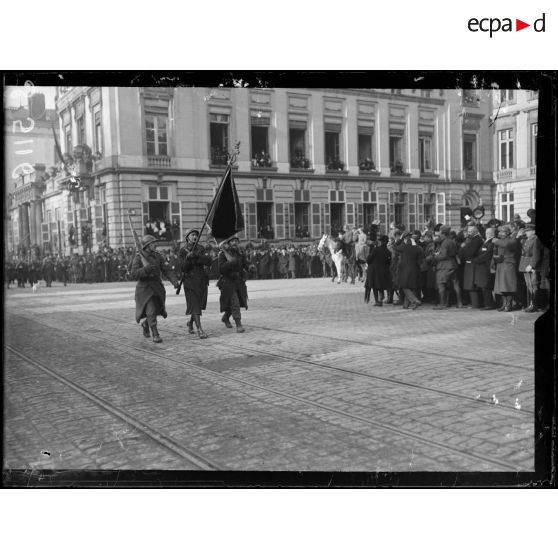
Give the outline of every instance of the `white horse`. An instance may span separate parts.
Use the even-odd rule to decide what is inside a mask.
[[[331,254],[332,260],[335,265],[337,273],[337,282],[341,284],[342,274],[344,273],[345,265],[345,256],[341,250],[336,250],[336,244],[334,240],[328,235],[324,234],[321,239],[318,245],[318,250],[323,251],[324,247],[328,248]],[[335,278],[332,268],[332,283]]]

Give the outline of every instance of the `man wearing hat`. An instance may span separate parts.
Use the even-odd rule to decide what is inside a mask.
[[[370,293],[372,289],[375,302],[374,306],[383,306],[384,295],[384,291],[390,291],[392,288],[391,273],[390,274],[391,253],[387,246],[389,239],[387,235],[381,235],[378,239],[378,246],[373,248],[367,258],[366,262],[368,266],[365,287],[365,301],[367,304],[370,300]]]
[[[422,249],[418,244],[421,235],[420,231],[404,232],[400,240],[396,242],[393,247],[394,251],[400,254],[399,274],[398,276],[399,286],[403,291],[404,297],[403,308],[410,308],[414,310],[422,304],[421,300],[416,293],[420,294],[421,284],[421,267],[423,262],[424,254]]]
[[[463,286],[464,290],[468,291],[472,308],[477,309],[480,307],[479,292],[475,278],[475,273],[476,267],[473,261],[475,257],[479,254],[483,244],[483,240],[476,226],[469,225],[466,232],[467,236],[458,253],[460,259],[464,266],[463,277]]]
[[[439,248],[431,258],[431,261],[435,262],[436,268],[436,280],[439,296],[439,304],[432,309],[441,310],[446,309],[449,305],[449,296],[448,287],[453,287],[456,293],[457,304],[457,308],[462,308],[461,292],[457,276],[457,260],[456,262],[457,248],[455,242],[450,237],[451,230],[449,226],[442,226],[440,229],[440,241]]]
[[[495,310],[494,299],[492,293],[494,285],[494,273],[492,269],[492,261],[494,249],[493,240],[496,233],[496,229],[492,227],[488,227],[485,232],[486,237],[477,255],[473,258],[474,270],[474,285],[482,290],[483,298],[483,306],[480,310]]]
[[[534,224],[525,224],[524,234],[527,239],[523,242],[519,266],[519,272],[523,273],[527,290],[527,298],[528,306],[523,310],[530,313],[538,310],[537,303],[537,293],[540,281],[540,273],[543,253],[542,246],[536,235]]]
[[[186,314],[191,316],[188,322],[188,329],[189,333],[194,334],[193,324],[195,323],[199,338],[204,339],[208,337],[202,328],[201,323],[202,310],[206,309],[208,293],[209,276],[206,270],[206,266],[210,266],[212,262],[212,258],[206,254],[204,248],[197,243],[199,233],[199,229],[190,229],[185,236],[186,245],[181,248],[178,255],[180,272],[182,273],[184,290],[186,301]]]
[[[233,328],[229,318],[232,316],[236,325],[236,329],[238,333],[243,333],[245,330],[241,322],[241,307],[248,309],[248,294],[245,280],[246,274],[249,270],[249,263],[245,255],[240,249],[238,245],[239,239],[235,234],[219,244],[220,251],[218,257],[218,265],[220,276],[217,285],[221,292],[220,299],[220,311],[224,313],[222,320],[227,328]]]
[[[167,314],[165,306],[166,294],[161,278],[163,276],[171,282],[178,289],[178,282],[172,270],[165,268],[163,257],[156,250],[154,246],[157,239],[150,235],[146,235],[141,240],[142,250],[137,252],[132,263],[131,274],[132,279],[137,280],[135,295],[136,309],[136,323],[143,319],[142,327],[144,336],[149,337],[153,334],[153,342],[162,343],[157,327],[157,316],[160,315],[166,318]]]

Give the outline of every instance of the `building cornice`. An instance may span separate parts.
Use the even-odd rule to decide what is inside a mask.
[[[176,169],[168,168],[162,169],[139,167],[106,167],[90,174],[92,178],[99,178],[112,174],[135,174],[152,176],[155,181],[159,175],[177,177],[197,177],[218,178],[223,175],[222,169],[216,170]],[[493,184],[494,180],[448,179],[433,176],[423,177],[393,176],[381,176],[353,175],[343,174],[342,178],[343,182],[361,182],[396,183],[403,182],[413,184],[433,183],[442,184],[462,184],[489,185]],[[326,181],[342,179],[337,173],[310,174],[306,172],[295,172],[286,173],[270,172],[268,178],[273,179],[298,179]],[[234,175],[236,179],[262,178],[266,172],[235,171]]]
[[[404,94],[393,94],[373,89],[352,89],[322,89],[321,91],[327,94],[350,95],[361,98],[365,97],[376,100],[389,100],[398,102],[413,103],[420,103],[428,105],[443,106],[447,101],[443,98],[438,99]]]

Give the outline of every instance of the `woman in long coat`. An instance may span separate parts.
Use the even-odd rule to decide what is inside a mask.
[[[370,291],[372,288],[375,302],[374,306],[383,306],[384,295],[384,291],[392,289],[392,285],[390,267],[392,257],[391,253],[387,247],[388,237],[384,235],[379,237],[379,246],[374,247],[369,254],[366,260],[368,266],[365,287],[365,302],[369,303],[370,297]]]
[[[517,246],[517,240],[511,237],[511,227],[506,225],[499,227],[498,238],[493,239],[493,243],[495,247],[494,256],[494,261],[496,265],[494,292],[502,296],[502,306],[497,310],[508,312],[512,312],[513,297],[517,289],[517,264],[516,260]]]
[[[178,266],[182,274],[184,291],[186,300],[186,315],[190,315],[190,319],[188,322],[188,329],[189,333],[194,334],[193,324],[195,322],[199,338],[204,339],[208,337],[202,328],[201,323],[201,319],[202,311],[206,309],[208,293],[209,276],[206,270],[206,266],[210,266],[212,262],[211,256],[207,255],[203,247],[196,243],[199,236],[199,230],[195,229],[190,229],[185,235],[186,245],[181,248],[178,255]]]
[[[408,308],[415,309],[422,304],[414,292],[421,288],[421,266],[424,258],[424,254],[422,248],[416,244],[420,236],[420,232],[416,231],[412,233],[407,232],[402,236],[403,242],[394,244],[394,250],[400,254],[399,272],[398,276],[399,286],[404,292],[404,299],[403,308]]]
[[[157,239],[149,234],[142,238],[142,251],[136,254],[132,263],[131,278],[137,281],[135,293],[136,313],[136,323],[145,318],[142,324],[143,333],[144,337],[150,337],[150,329],[155,343],[162,343],[157,327],[157,316],[168,317],[165,306],[166,296],[165,288],[161,279],[162,275],[166,278],[177,288],[179,283],[173,273],[165,268],[163,256],[156,251],[153,246]]]

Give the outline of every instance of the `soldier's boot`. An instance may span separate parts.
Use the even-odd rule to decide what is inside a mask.
[[[379,290],[378,293],[378,306],[382,307],[383,306],[384,296],[384,292],[383,290]]]
[[[378,291],[377,289],[373,289],[373,293],[374,301],[375,301],[374,306],[379,306],[378,295]]]
[[[151,325],[151,329],[153,337],[153,342],[156,343],[160,343],[162,342],[162,338],[159,335],[159,333],[156,325],[152,326]]]
[[[393,289],[389,289],[388,292],[387,297],[386,304],[393,304],[393,297],[394,293]]]
[[[197,330],[198,330],[198,336],[200,339],[204,339],[208,337],[207,335],[202,328],[201,323],[200,315],[193,315]]]
[[[190,319],[187,323],[188,329],[188,333],[191,334],[195,334],[195,332],[193,326],[193,314]]]
[[[150,331],[149,330],[149,326],[147,322],[147,320],[144,320],[141,325],[141,326],[143,330],[143,336],[147,338],[151,337]]]
[[[233,327],[230,321],[230,316],[232,315],[228,312],[225,312],[221,320],[225,325],[227,328],[231,328]]]
[[[241,319],[236,319],[235,317],[236,329],[237,333],[241,333],[245,332],[245,330],[243,326],[242,327]]]

